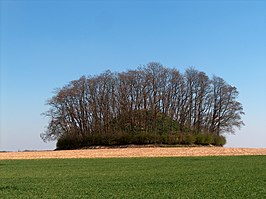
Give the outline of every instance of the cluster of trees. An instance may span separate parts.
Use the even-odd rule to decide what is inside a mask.
[[[208,144],[214,144],[223,145],[225,142],[215,142],[225,132],[234,133],[235,127],[240,127],[244,124],[240,116],[244,114],[242,106],[237,100],[238,94],[237,88],[228,84],[221,78],[214,75],[211,79],[204,73],[192,68],[188,68],[182,75],[177,69],[168,68],[163,66],[159,63],[152,62],[136,70],[130,70],[126,72],[114,73],[107,71],[97,76],[89,77],[84,76],[77,80],[71,82],[62,88],[57,90],[55,94],[48,102],[50,109],[43,114],[49,117],[50,120],[46,130],[41,136],[44,141],[51,140],[58,140],[57,148],[72,148],[102,144],[106,145],[119,144],[160,143],[171,144],[178,144],[205,143],[199,141],[204,135],[209,140]]]

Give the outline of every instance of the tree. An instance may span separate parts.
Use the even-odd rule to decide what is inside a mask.
[[[95,144],[118,144],[122,139],[124,143],[134,143],[146,136],[153,142],[167,142],[165,136],[176,135],[174,136],[182,135],[179,139],[181,144],[183,138],[188,134],[208,134],[220,136],[224,133],[234,133],[235,126],[239,128],[244,124],[240,116],[244,114],[242,104],[237,101],[238,93],[236,88],[228,84],[221,78],[215,76],[211,79],[204,73],[192,68],[187,69],[183,75],[178,70],[165,67],[159,63],[153,62],[135,70],[130,70],[126,72],[114,73],[107,71],[97,76],[91,77],[82,76],[80,79],[72,81],[65,86],[57,90],[55,94],[47,103],[50,107],[48,111],[43,114],[49,118],[49,122],[46,131],[40,135],[44,141],[55,140],[62,142],[62,140],[68,140],[68,144],[75,142],[77,147]],[[136,136],[142,136],[141,138],[136,138]]]
[[[241,115],[244,114],[242,105],[238,102],[237,103],[236,99],[238,96],[238,92],[236,88],[227,84],[223,79],[218,77],[214,76],[212,82],[212,87],[213,93],[212,97],[213,101],[211,125],[210,127],[211,132],[215,133],[218,135],[223,132],[227,132],[234,133],[234,127],[238,127],[239,128],[243,125],[244,125],[243,121],[241,119]]]

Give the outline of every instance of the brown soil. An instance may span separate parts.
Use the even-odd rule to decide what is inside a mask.
[[[266,155],[266,148],[234,148],[212,147],[129,147],[127,148],[113,148],[105,149],[107,148],[99,149],[87,149],[77,150],[55,151],[38,151],[16,152],[0,152],[0,160],[7,159],[36,159],[59,158],[107,158],[142,157],[172,157],[195,156],[227,156],[250,155]]]

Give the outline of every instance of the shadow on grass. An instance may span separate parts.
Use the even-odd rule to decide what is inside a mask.
[[[15,186],[9,185],[2,185],[4,186],[0,186],[0,191],[13,190],[17,190],[19,189]]]

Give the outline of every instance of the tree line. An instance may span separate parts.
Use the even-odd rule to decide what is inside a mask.
[[[48,111],[43,114],[49,118],[49,122],[46,131],[40,135],[44,141],[53,140],[58,140],[57,148],[75,148],[94,145],[141,144],[154,144],[158,143],[173,144],[187,144],[196,143],[201,144],[200,139],[209,139],[209,144],[215,144],[214,139],[223,138],[222,133],[234,133],[236,127],[240,128],[244,124],[240,117],[244,113],[241,103],[237,101],[238,93],[237,88],[226,83],[222,78],[215,76],[209,78],[205,73],[189,67],[182,75],[177,69],[165,67],[159,63],[153,62],[133,70],[129,70],[125,72],[114,73],[109,70],[99,75],[86,77],[84,76],[77,80],[72,81],[63,87],[57,90],[55,94],[47,103],[50,107]]]

